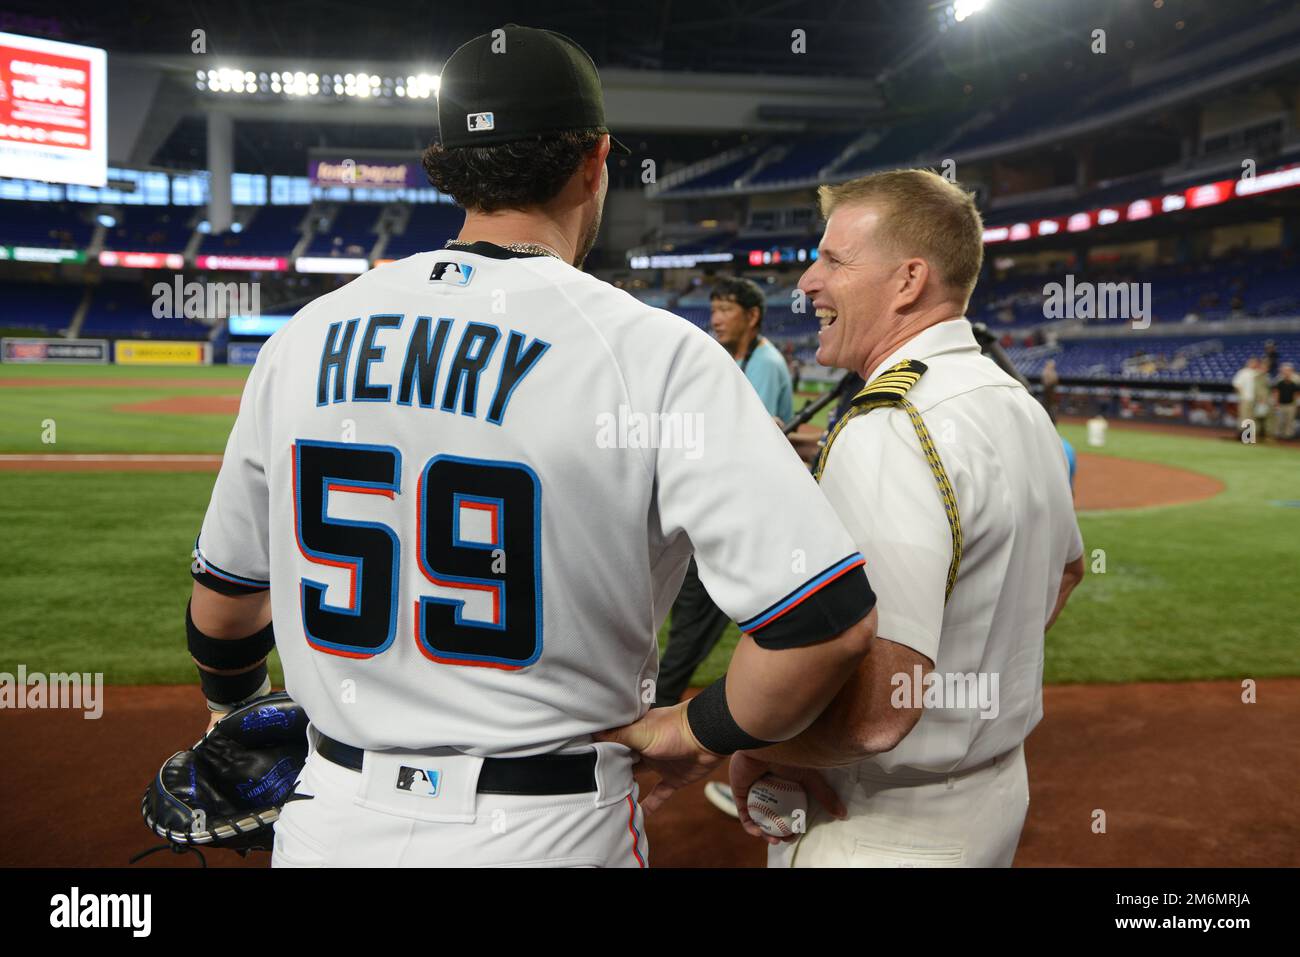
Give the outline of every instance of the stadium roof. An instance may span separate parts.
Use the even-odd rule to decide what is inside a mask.
[[[1086,58],[1092,30],[1102,26],[1111,31],[1110,56],[1143,57],[1210,32],[1220,33],[1286,7],[1284,0],[994,0],[984,13],[939,33],[948,3],[919,0],[643,0],[634,3],[599,0],[390,2],[368,6],[345,0],[199,0],[187,3],[138,1],[127,4],[25,2],[8,0],[3,29],[102,46],[115,53],[174,54],[189,52],[192,30],[205,29],[209,52],[227,55],[327,58],[347,56],[441,63],[463,40],[511,21],[547,27],[570,34],[590,51],[599,65],[658,70],[856,76],[875,79],[930,79],[970,82],[1017,76],[1033,65],[1056,68],[1065,57]],[[807,53],[792,52],[792,31],[805,30]]]

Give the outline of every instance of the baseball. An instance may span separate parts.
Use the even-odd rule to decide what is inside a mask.
[[[765,834],[776,837],[788,837],[802,830],[807,811],[807,798],[804,788],[798,783],[766,773],[749,790],[747,801],[749,815]]]

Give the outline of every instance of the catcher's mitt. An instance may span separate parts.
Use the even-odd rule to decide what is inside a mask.
[[[281,807],[292,792],[307,755],[307,715],[286,693],[280,692],[257,699],[223,717],[191,750],[179,751],[167,760],[143,796],[142,812],[146,825],[178,850],[199,846],[228,848],[241,851],[273,849],[273,826]]]

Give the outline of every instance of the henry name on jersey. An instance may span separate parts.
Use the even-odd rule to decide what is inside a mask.
[[[316,405],[350,402],[386,402],[478,417],[480,379],[492,395],[485,409],[487,422],[500,426],[514,391],[550,348],[549,342],[485,322],[396,313],[382,313],[331,322],[324,338],[319,367]],[[401,364],[385,358],[389,347],[402,356]],[[451,356],[444,376],[439,377],[444,354]],[[505,347],[497,353],[504,337]]]

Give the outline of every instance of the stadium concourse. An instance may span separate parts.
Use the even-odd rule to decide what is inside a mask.
[[[819,187],[897,168],[930,168],[971,192],[984,220],[984,262],[966,315],[986,327],[1080,455],[1075,499],[1089,573],[1045,641],[1045,718],[1027,742],[1031,804],[1017,865],[1300,866],[1300,689],[1294,543],[1300,539],[1299,438],[1284,434],[1288,363],[1300,367],[1300,7],[1277,0],[1003,0],[918,3],[733,0],[437,5],[395,1],[368,12],[302,19],[300,6],[241,0],[197,5],[140,2],[0,20],[0,81],[12,65],[68,109],[33,111],[51,122],[78,110],[83,150],[61,152],[0,122],[0,549],[0,672],[101,674],[106,684],[101,720],[70,710],[0,708],[0,865],[118,865],[151,841],[139,818],[139,794],[179,735],[199,735],[205,716],[179,617],[192,587],[187,565],[246,377],[264,343],[308,301],[456,237],[465,214],[426,180],[421,153],[435,139],[441,66],[462,41],[511,21],[554,28],[591,50],[605,90],[608,126],[632,153],[611,159],[603,223],[585,271],[709,331],[715,283],[735,275],[754,280],[766,295],[761,332],[785,354],[796,379],[796,412],[845,375],[816,364],[819,323],[797,282],[820,255]],[[647,820],[654,865],[761,866],[764,849],[710,807],[697,784]],[[722,676],[740,635],[733,625],[692,678],[697,688]],[[211,864],[260,866],[266,859],[209,855]],[[154,855],[140,866],[191,866],[189,858]],[[803,427],[809,437],[826,428],[826,410]]]

